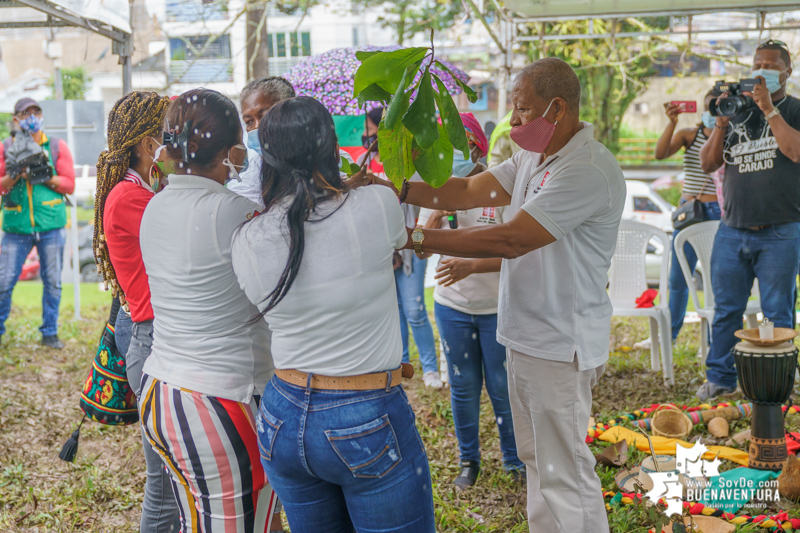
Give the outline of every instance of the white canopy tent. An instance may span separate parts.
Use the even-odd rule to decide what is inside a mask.
[[[502,14],[498,33],[485,21],[473,0],[465,0],[487,29],[504,57],[504,67],[498,87],[498,121],[504,117],[508,82],[510,78],[514,42],[613,38],[615,35],[595,33],[590,28],[588,33],[568,35],[547,35],[544,30],[546,23],[560,20],[623,19],[629,17],[670,16],[669,29],[661,32],[618,32],[615,37],[633,37],[647,35],[679,35],[683,32],[674,31],[673,17],[688,17],[688,27],[685,34],[687,38],[700,33],[731,33],[764,32],[772,30],[800,30],[800,23],[768,25],[768,13],[798,10],[800,6],[797,0],[671,0],[650,2],[639,0],[498,0],[491,0]],[[692,28],[692,16],[724,12],[752,13],[752,24],[707,30]],[[542,31],[537,35],[519,35],[519,26],[531,23],[541,23]]]
[[[131,59],[133,52],[132,30],[130,25],[132,6],[127,0],[0,0],[0,29],[9,28],[63,27],[68,26],[83,28],[111,39],[113,53],[119,55],[123,79],[123,95],[131,91]],[[5,8],[25,9],[26,20],[19,20],[16,16],[12,22],[1,14]],[[26,16],[30,13],[30,19]]]

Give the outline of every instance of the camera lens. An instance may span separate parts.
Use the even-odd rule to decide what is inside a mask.
[[[735,116],[743,107],[742,96],[733,96],[724,99],[719,102],[719,110],[723,116]]]

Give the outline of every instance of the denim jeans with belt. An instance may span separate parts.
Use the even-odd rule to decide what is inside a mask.
[[[20,275],[25,261],[33,246],[37,247],[40,263],[40,274],[43,284],[42,306],[43,310],[43,323],[40,330],[44,337],[58,335],[58,318],[61,295],[61,280],[66,233],[64,228],[29,235],[8,233],[4,234],[0,248],[0,336],[6,332],[5,322],[10,313],[12,293]]]
[[[421,261],[415,254],[412,259],[412,272],[409,276],[405,275],[402,267],[394,271],[397,290],[403,348],[403,362],[409,363],[409,343],[408,326],[410,325],[414,340],[417,346],[422,367],[424,373],[438,371],[434,335],[425,304],[424,284],[427,259]]]
[[[261,461],[270,482],[282,502],[293,533],[346,533],[374,531],[389,533],[435,533],[435,525],[431,479],[426,452],[415,425],[415,417],[402,386],[375,390],[324,390],[292,385],[274,376],[265,388],[257,423]]]
[[[742,320],[755,278],[759,280],[760,300],[763,314],[778,327],[792,328],[795,309],[795,297],[796,279],[800,262],[800,221],[768,227],[760,230],[733,228],[721,223],[715,238],[711,261],[711,272],[715,303],[715,314],[712,327],[712,342],[706,363],[708,380],[717,385],[731,388],[737,385],[737,375],[731,350],[738,341],[733,334],[743,327]]]
[[[435,316],[444,347],[450,381],[453,418],[460,451],[460,460],[480,462],[479,420],[481,395],[484,382],[492,405],[497,423],[504,466],[507,470],[524,468],[522,461],[518,458],[510,406],[506,362],[506,348],[496,341],[497,323],[497,314],[481,315],[467,314],[435,302]]]
[[[669,298],[668,303],[672,318],[671,332],[673,342],[677,339],[684,322],[689,296],[689,289],[687,283],[675,254],[674,241],[680,230],[674,230],[671,248],[671,255],[669,277]],[[715,201],[702,203],[704,221],[720,220],[721,216],[720,204]],[[690,271],[694,274],[698,258],[692,246],[687,242],[684,246],[684,251]],[[687,200],[681,199],[680,204],[684,204]]]
[[[180,517],[169,476],[161,459],[148,440],[140,425],[146,466],[146,477],[140,531],[158,533],[176,533],[180,531]],[[139,323],[132,322],[131,317],[121,309],[117,317],[115,328],[115,339],[119,352],[125,354],[127,376],[131,387],[138,399],[140,394],[143,363],[151,352],[152,338],[152,320]]]

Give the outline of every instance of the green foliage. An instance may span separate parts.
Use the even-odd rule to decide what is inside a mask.
[[[61,68],[61,74],[63,97],[66,100],[85,100],[86,95],[91,78],[86,70],[82,67],[76,67],[72,68]],[[47,85],[53,90],[53,98],[55,98],[55,83],[54,78],[51,78]]]
[[[344,157],[340,155],[340,171],[345,173],[348,177],[352,176],[360,170],[359,164],[352,163]]]
[[[378,21],[384,27],[394,30],[397,40],[397,44],[401,46],[408,40],[420,33],[431,30],[440,31],[450,28],[455,20],[463,11],[463,6],[461,2],[445,0],[354,0],[353,4],[366,8],[382,7],[387,15],[379,16]]]
[[[531,59],[549,56],[559,57],[572,65],[582,85],[581,118],[594,124],[595,138],[606,145],[614,154],[618,151],[621,119],[631,102],[647,88],[647,80],[655,74],[654,66],[665,42],[649,37],[637,38],[625,37],[620,38],[549,41],[545,46],[537,42],[529,45],[528,53]],[[545,30],[547,35],[564,35],[594,33],[615,33],[637,31],[653,31],[668,28],[668,21],[663,17],[646,19],[630,18],[614,22],[600,19],[547,23]],[[528,26],[528,35],[538,35],[542,26]]]
[[[452,97],[438,76],[430,72],[430,65],[435,61],[433,45],[431,48],[410,48],[387,52],[358,52],[357,57],[363,62],[354,76],[354,95],[362,106],[367,101],[377,100],[388,104],[384,117],[379,125],[378,144],[380,155],[387,176],[398,186],[417,171],[425,182],[437,187],[445,183],[451,174],[454,146],[468,156],[468,144],[464,127]],[[420,72],[421,65],[427,57],[427,65],[422,72],[418,82],[414,82]],[[466,95],[473,103],[476,99],[475,92],[469,90]],[[437,110],[442,119],[443,125],[438,125]],[[411,104],[412,94],[415,99]]]
[[[668,188],[660,189],[656,192],[661,196],[668,202],[672,205],[678,207],[682,194],[682,186],[678,183]]]
[[[11,113],[0,113],[0,141],[10,136],[10,126],[13,116]]]

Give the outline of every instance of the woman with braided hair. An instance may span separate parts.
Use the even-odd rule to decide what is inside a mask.
[[[131,92],[113,106],[108,122],[108,150],[102,152],[98,161],[94,244],[95,258],[106,283],[125,306],[118,316],[115,329],[117,347],[126,360],[127,375],[132,390],[139,396],[143,364],[151,351],[153,314],[148,283],[139,242],[139,230],[145,207],[161,186],[157,161],[163,120],[170,100],[152,92]],[[142,433],[147,473],[140,531],[158,533],[177,532],[180,526],[178,508],[168,475],[159,456]]]

